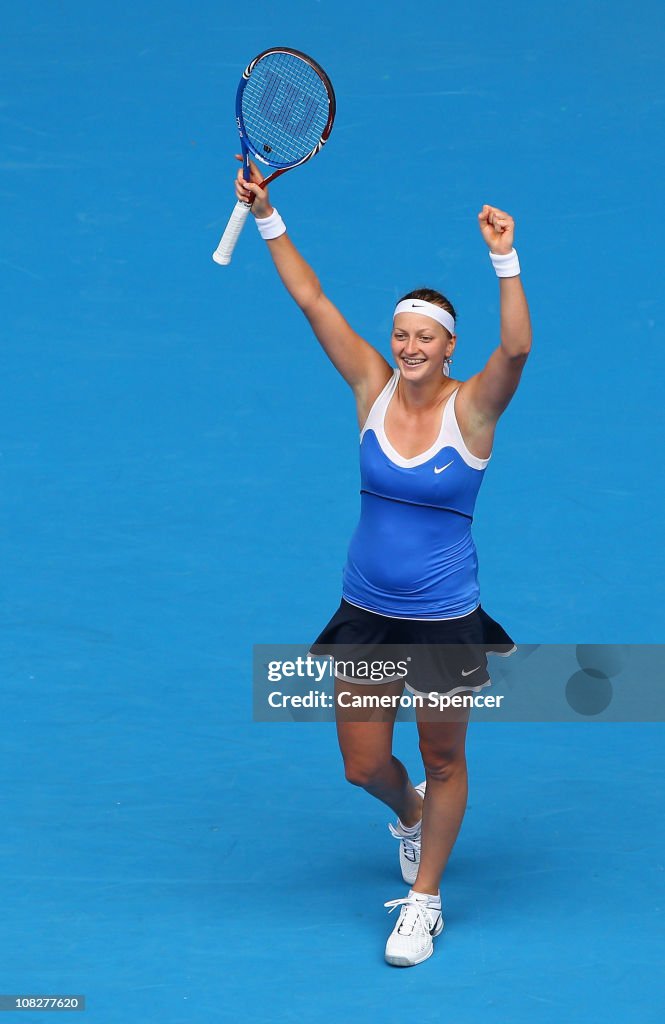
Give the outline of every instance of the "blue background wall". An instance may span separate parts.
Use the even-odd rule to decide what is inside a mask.
[[[456,376],[477,372],[498,340],[498,290],[475,219],[484,201],[511,211],[535,328],[535,349],[518,396],[501,425],[475,523],[484,603],[523,642],[658,643],[663,639],[662,317],[663,13],[662,4],[497,5],[477,0],[462,5],[328,2],[118,4],[70,2],[16,5],[4,14],[0,66],[3,329],[0,383],[0,526],[2,682],[2,991],[86,992],[90,1020],[199,1021],[247,1014],[254,1021],[361,1019],[370,1008],[396,1021],[407,1004],[421,1019],[561,1021],[601,1018],[661,1020],[657,944],[662,935],[662,726],[480,726],[471,734],[472,801],[447,878],[448,932],[430,963],[414,972],[391,972],[382,963],[383,900],[398,895],[382,808],[343,784],[332,728],[251,723],[251,644],[308,641],[336,608],[346,545],[358,511],[354,404],[277,282],[251,224],[228,270],[209,260],[233,203],[234,94],[240,71],[256,52],[281,42],[312,53],[330,73],[339,100],[336,128],[321,158],[275,184],[272,195],[299,246],[353,326],[387,354],[392,303],[403,292],[424,282],[447,291],[460,311]],[[397,750],[417,773],[414,730],[398,728]]]

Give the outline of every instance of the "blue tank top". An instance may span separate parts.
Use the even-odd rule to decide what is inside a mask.
[[[409,459],[401,457],[387,439],[384,427],[386,411],[398,385],[399,373],[397,369],[373,405],[360,436],[361,504],[360,520],[352,538],[343,575],[343,596],[348,602],[387,616],[416,619],[444,619],[462,616],[474,610],[479,604],[476,549],[470,532],[476,499],[489,459],[476,458],[466,448],[455,414],[456,388],[444,407],[440,432],[434,444],[427,451]]]

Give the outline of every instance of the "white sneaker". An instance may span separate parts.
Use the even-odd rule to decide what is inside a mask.
[[[391,965],[403,967],[413,966],[429,958],[433,952],[433,938],[439,935],[443,929],[444,925],[439,898],[425,894],[415,893],[411,890],[407,897],[390,901],[384,904],[392,912],[396,907],[401,906],[400,916],[386,944],[385,959]]]
[[[411,885],[416,881],[420,860],[421,844],[421,831],[419,826],[418,831],[410,835],[404,835],[402,822],[398,819],[396,827],[389,823],[388,827],[392,836],[400,841],[399,857],[402,876],[406,884]],[[424,798],[426,787],[426,780],[414,788]]]

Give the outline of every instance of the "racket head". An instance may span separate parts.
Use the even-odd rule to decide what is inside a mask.
[[[244,177],[249,178],[249,156],[275,171],[263,180],[267,183],[281,173],[305,162],[318,153],[329,137],[333,126],[336,109],[335,94],[329,78],[317,62],[300,51],[284,47],[275,47],[262,52],[245,69],[236,94],[236,119],[242,147]]]

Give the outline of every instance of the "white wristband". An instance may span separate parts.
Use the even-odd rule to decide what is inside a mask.
[[[286,227],[277,209],[273,208],[272,214],[264,218],[255,218],[257,227],[262,238],[266,240],[277,238],[286,232]]]
[[[490,258],[496,273],[499,278],[513,277],[520,275],[520,266],[517,251],[513,248],[509,254],[497,254],[490,251]]]

